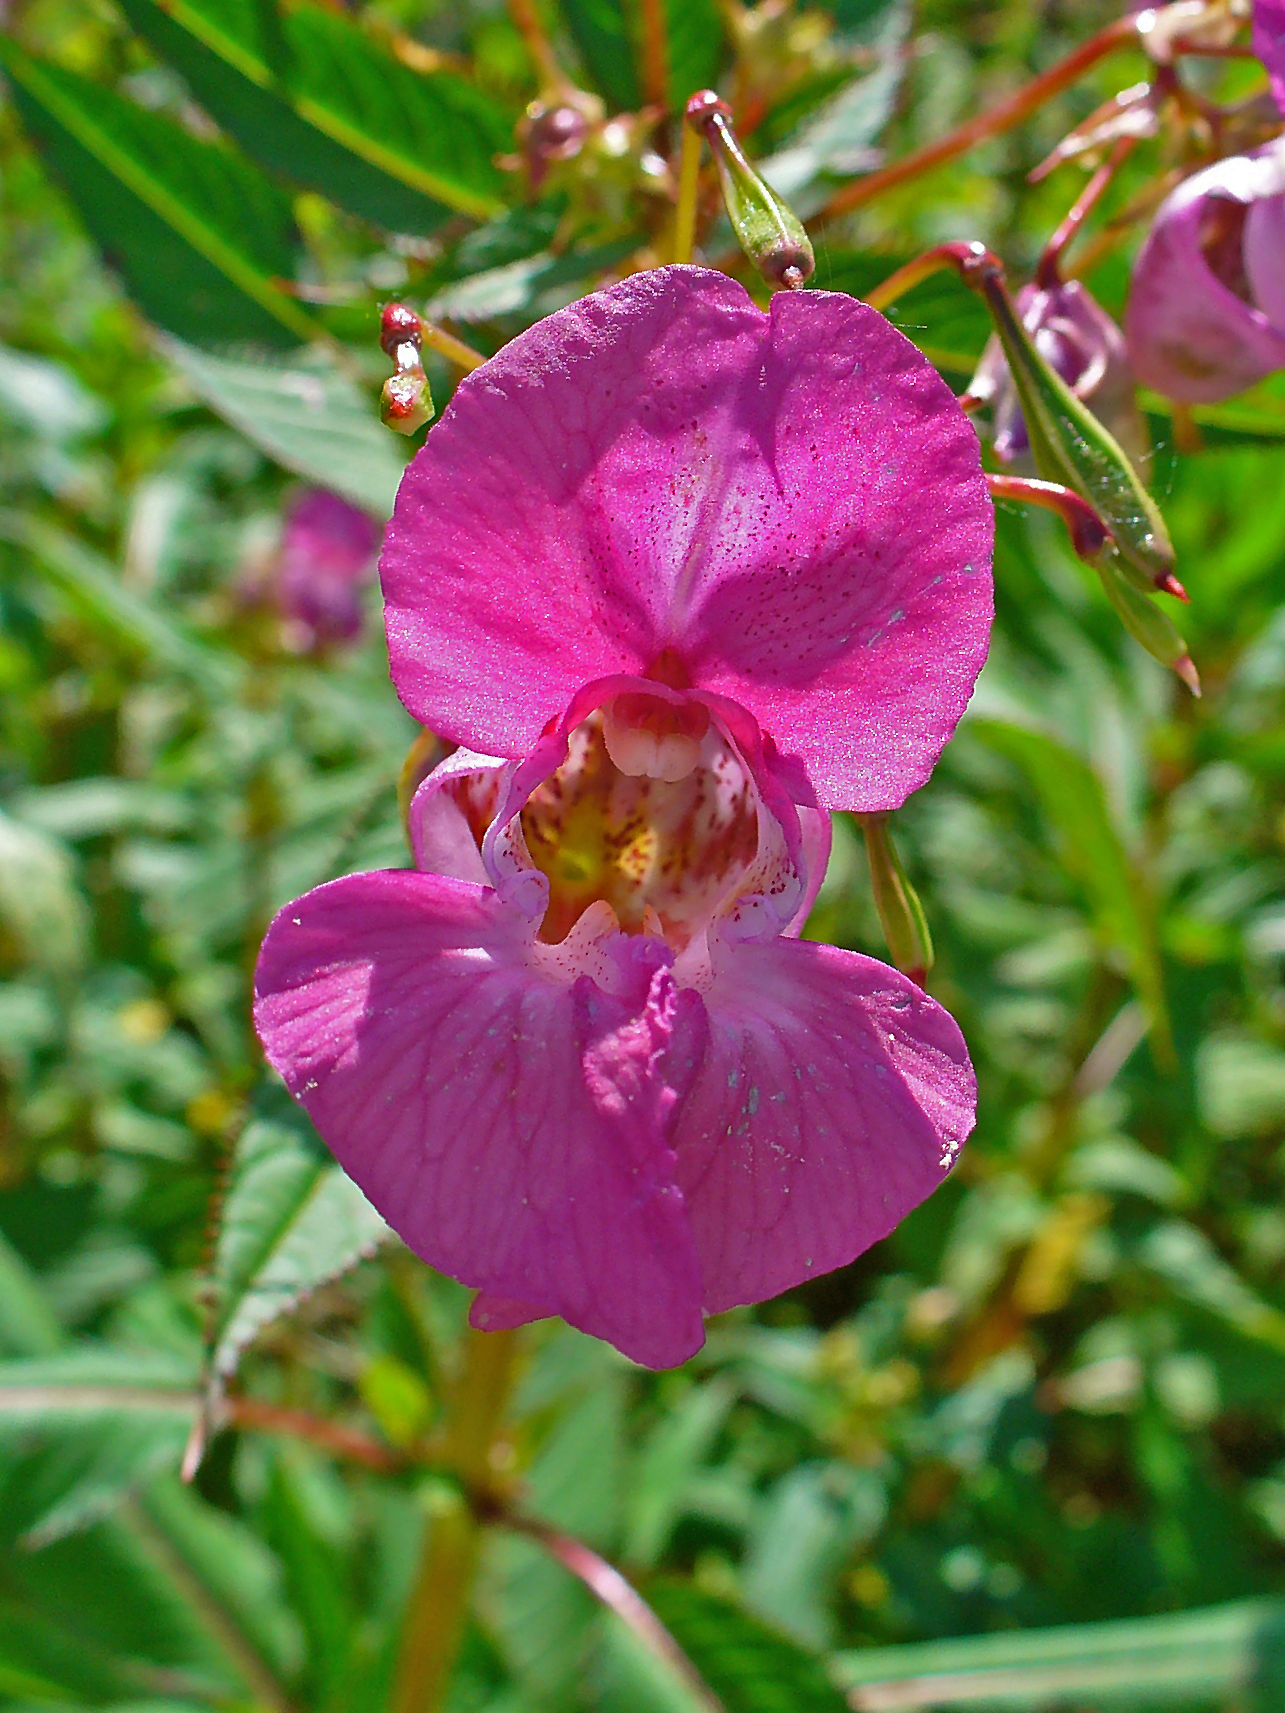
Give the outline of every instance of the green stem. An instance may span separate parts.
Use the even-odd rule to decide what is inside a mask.
[[[683,122],[681,129],[681,144],[679,190],[674,232],[673,261],[678,264],[690,264],[694,250],[698,205],[699,175],[703,136],[690,122]]]
[[[436,1713],[444,1704],[467,1617],[478,1553],[480,1524],[469,1494],[490,1486],[492,1456],[516,1373],[520,1337],[516,1331],[489,1333],[470,1330],[466,1337],[461,1373],[450,1397],[439,1462],[462,1483],[459,1493],[443,1493],[429,1520],[426,1542],[408,1607],[390,1705],[390,1713]]]

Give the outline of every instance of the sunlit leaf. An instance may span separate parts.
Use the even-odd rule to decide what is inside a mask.
[[[379,423],[376,398],[369,397],[322,352],[297,362],[241,361],[214,355],[176,341],[166,341],[165,350],[204,402],[276,461],[299,476],[329,488],[382,519],[389,517],[403,469],[396,439]]]
[[[148,316],[179,336],[208,345],[247,342],[289,347],[318,331],[312,317],[273,282],[294,275],[293,233],[289,202],[257,170],[219,144],[198,139],[178,125],[56,65],[30,57],[12,42],[0,38],[0,64],[7,73],[19,113],[67,188],[97,243],[121,270],[130,291]]]
[[[372,1253],[388,1235],[384,1222],[322,1147],[306,1118],[283,1095],[270,1102],[270,1116],[255,1117],[240,1138],[223,1213],[212,1281],[218,1303],[211,1362],[220,1376],[234,1372],[243,1351],[265,1325],[295,1307],[305,1296]]]
[[[7,1457],[0,1497],[0,1528],[9,1540],[21,1535],[31,1542],[46,1542],[90,1522],[158,1468],[176,1468],[197,1408],[195,1363],[186,1365],[170,1356],[102,1347],[77,1347],[56,1354],[0,1364],[0,1445]]]
[[[1059,856],[1088,899],[1099,932],[1105,942],[1125,957],[1134,983],[1162,1050],[1171,1052],[1164,981],[1155,935],[1154,904],[1143,874],[1116,827],[1102,783],[1090,766],[1076,753],[1051,736],[1028,727],[990,719],[973,722],[969,729],[995,750],[1013,760],[1024,772],[1056,837]]]
[[[505,181],[493,157],[512,143],[511,119],[487,97],[453,71],[412,71],[341,12],[305,3],[282,8],[240,0],[124,0],[123,8],[135,28],[186,77],[197,97],[252,157],[268,168],[326,195],[346,209],[394,230],[431,232],[452,209],[484,219],[501,208]]]
[[[836,1662],[836,1673],[848,1691],[854,1713],[883,1713],[974,1708],[1012,1709],[1014,1713],[1038,1713],[1056,1706],[1087,1705],[1107,1710],[1228,1706],[1230,1698],[1257,1713],[1274,1713],[1285,1678],[1285,1603],[1263,1600],[1129,1621],[986,1636],[843,1654]]]

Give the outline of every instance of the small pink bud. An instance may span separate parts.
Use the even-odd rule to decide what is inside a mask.
[[[1279,139],[1251,153],[1222,160],[1183,181],[1162,204],[1136,262],[1125,324],[1129,354],[1139,381],[1183,404],[1215,402],[1239,393],[1285,365],[1285,145]]]

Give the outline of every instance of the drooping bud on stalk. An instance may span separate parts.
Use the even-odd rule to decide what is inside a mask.
[[[1106,522],[1115,543],[1120,571],[1142,592],[1169,587],[1176,557],[1163,517],[1116,438],[1104,427],[1041,353],[1009,297],[998,261],[977,256],[975,266],[963,276],[986,299],[1020,404],[1034,461],[1043,479],[1059,482],[1081,494]]]
[[[897,968],[920,985],[933,965],[934,957],[931,937],[922,905],[905,872],[887,829],[886,816],[874,814],[860,816],[872,882],[874,899],[892,961]]]
[[[774,286],[795,289],[803,285],[816,269],[812,245],[800,220],[753,168],[733,128],[731,110],[713,90],[698,91],[686,104],[686,121],[708,141],[715,160],[727,215],[743,250],[766,280]]]
[[[423,324],[420,317],[405,304],[391,303],[384,307],[381,318],[380,346],[393,360],[397,372],[385,382],[381,395],[380,416],[385,426],[404,435],[412,434],[433,418],[434,408],[430,387],[422,365]]]
[[[1198,673],[1181,634],[1165,612],[1125,575],[1121,558],[1109,548],[1094,562],[1107,596],[1125,627],[1138,643],[1154,658],[1175,671],[1195,697],[1201,697],[1201,688]]]

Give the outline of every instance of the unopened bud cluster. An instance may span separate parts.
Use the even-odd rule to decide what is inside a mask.
[[[405,436],[413,433],[433,418],[434,407],[429,385],[422,363],[423,325],[419,316],[406,305],[394,302],[384,307],[381,320],[381,348],[393,361],[396,372],[385,382],[381,395],[380,418],[386,426]]]

